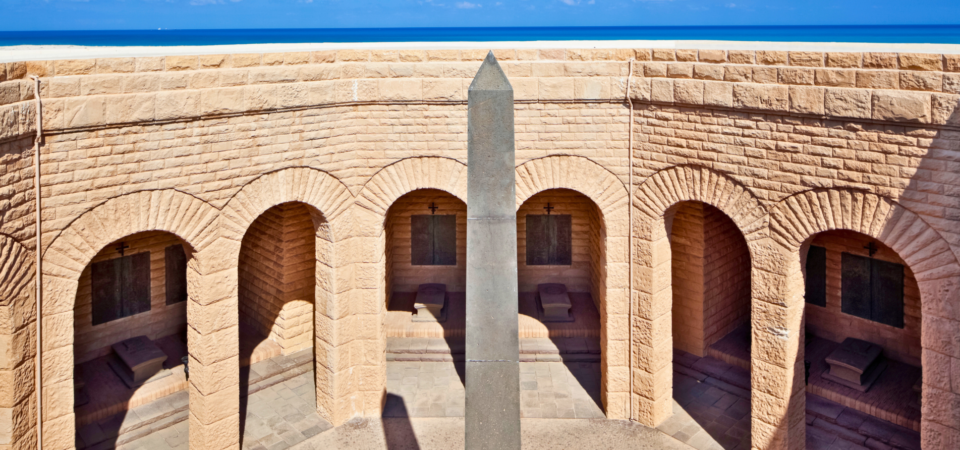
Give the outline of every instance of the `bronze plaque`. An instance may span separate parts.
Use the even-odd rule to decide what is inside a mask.
[[[412,215],[411,220],[411,265],[456,265],[456,215]]]
[[[572,236],[571,215],[526,215],[526,265],[572,265]]]
[[[186,260],[185,252],[182,245],[176,245],[165,247],[165,288],[166,304],[169,305],[181,302],[186,301],[187,297]]]
[[[92,324],[97,325],[150,310],[150,252],[143,252],[110,260],[94,263],[91,269],[92,287]]]
[[[903,265],[846,253],[842,253],[841,285],[841,312],[899,328],[903,327]]]
[[[812,304],[823,307],[826,307],[826,248],[815,246],[810,246],[807,256],[806,265],[805,292],[805,299],[806,303]]]

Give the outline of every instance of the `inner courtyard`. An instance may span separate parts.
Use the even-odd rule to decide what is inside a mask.
[[[434,424],[463,424],[465,415],[468,229],[467,90],[487,50],[353,50],[0,62],[0,104],[0,424],[0,450],[43,448],[306,448],[370,426],[416,435]],[[590,426],[659,443],[703,449],[960,448],[960,307],[960,235],[957,231],[960,159],[960,60],[956,55],[901,52],[647,48],[577,49],[494,50],[514,91],[516,255],[502,262],[516,265],[517,307],[521,420],[529,432]]]

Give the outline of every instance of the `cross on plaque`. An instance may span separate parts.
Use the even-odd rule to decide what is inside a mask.
[[[130,247],[127,245],[122,241],[121,240],[120,246],[115,249],[120,253],[121,256],[124,256],[124,251]]]
[[[550,215],[551,211],[556,208],[554,207],[552,207],[548,201],[547,207],[546,205],[543,209],[545,209],[547,213],[547,215]]]
[[[874,255],[878,250],[874,242],[871,241],[868,245],[863,247],[863,248],[868,249],[869,255],[871,257],[875,256]]]
[[[436,210],[440,208],[437,206],[432,202],[431,201],[431,205],[427,208],[431,210],[431,214],[435,214]]]

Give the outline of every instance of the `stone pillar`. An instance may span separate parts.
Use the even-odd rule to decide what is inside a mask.
[[[520,449],[518,301],[513,88],[490,51],[469,88],[468,101],[468,178],[466,308],[466,380],[465,441],[467,449]]]
[[[0,449],[34,448],[36,444],[36,393],[35,389],[36,325],[36,299],[34,254],[9,237],[0,234]],[[73,395],[70,389],[68,399],[53,398],[49,401],[55,407],[49,411],[68,415],[72,420]],[[72,326],[72,314],[66,313],[44,321],[53,327],[66,325],[62,320],[68,316]],[[57,394],[62,394],[63,385],[72,386],[72,379],[67,383],[58,383],[48,389]],[[53,328],[55,334],[60,328]]]
[[[188,262],[188,288],[189,298],[187,308],[189,366],[189,439],[191,448],[216,450],[227,448],[238,448],[240,443],[239,426],[239,353],[238,312],[238,274],[237,263],[239,259],[240,242],[220,237]]]
[[[752,290],[752,302],[751,321],[765,325],[752,327],[751,372],[751,386],[752,444],[754,448],[791,450],[805,448],[805,392],[803,358],[803,332],[804,286],[799,255],[790,255],[770,238],[751,242],[753,261],[751,274]]]

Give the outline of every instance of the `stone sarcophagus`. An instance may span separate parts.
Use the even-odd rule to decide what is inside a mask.
[[[538,296],[542,312],[541,322],[571,322],[575,320],[570,312],[572,305],[565,285],[561,283],[546,283],[538,285]]]
[[[886,363],[882,357],[882,348],[875,344],[854,338],[846,338],[840,346],[829,355],[825,359],[831,368],[822,375],[825,379],[865,392],[869,389],[886,367]]]
[[[155,343],[145,336],[137,336],[112,345],[117,358],[110,361],[110,366],[126,385],[131,388],[138,387],[149,381],[157,375],[161,378],[170,372],[163,370],[163,365],[168,357]]]
[[[428,283],[419,285],[417,294],[414,305],[416,312],[412,320],[415,322],[443,322],[446,318],[446,285],[441,283]]]

